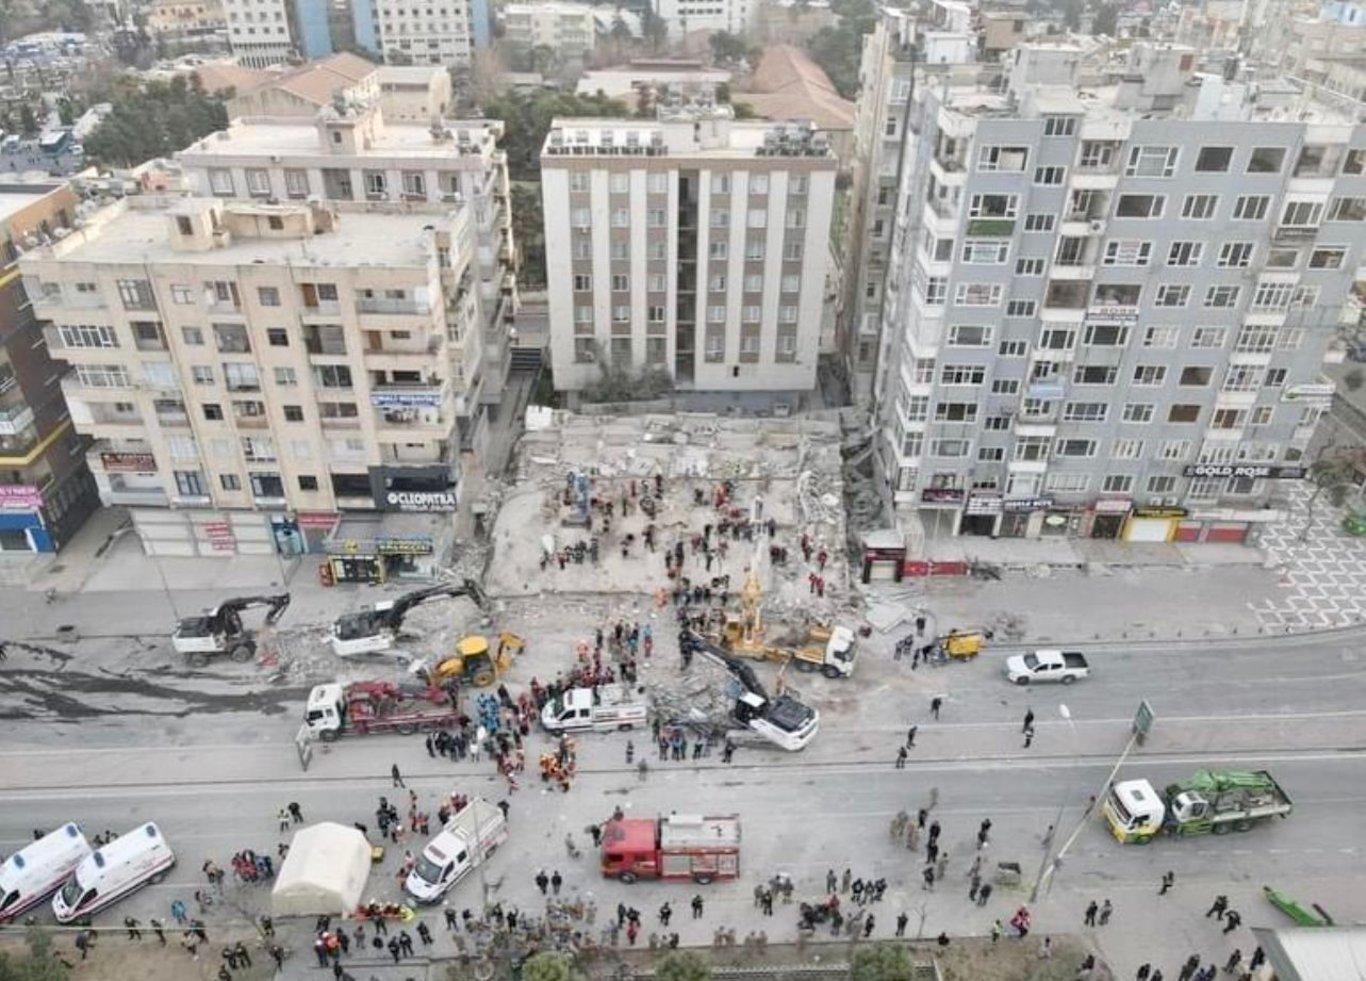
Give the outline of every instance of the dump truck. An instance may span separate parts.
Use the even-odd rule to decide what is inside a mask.
[[[547,702],[541,712],[541,722],[544,729],[552,733],[590,731],[627,730],[647,724],[648,705],[628,688],[616,684],[587,688],[574,688]]]
[[[462,715],[445,690],[429,687],[413,690],[385,681],[362,681],[349,684],[328,683],[315,686],[310,693],[305,710],[305,725],[311,734],[325,741],[332,741],[347,733],[363,734],[391,732],[406,734],[453,727]]]
[[[1051,683],[1070,684],[1089,675],[1089,665],[1084,655],[1079,652],[1050,649],[1041,649],[1022,655],[1011,656],[1006,661],[1005,674],[1012,683],[1023,686],[1034,683]]]
[[[474,797],[467,805],[452,816],[437,835],[426,845],[404,883],[404,890],[419,903],[430,904],[440,901],[443,895],[471,871],[481,865],[507,839],[507,825],[502,809],[479,797]]]
[[[1289,816],[1294,804],[1268,771],[1197,771],[1189,780],[1169,785],[1160,796],[1149,781],[1142,779],[1116,782],[1103,801],[1102,810],[1115,838],[1122,843],[1147,843],[1161,833],[1187,836],[1208,833],[1221,834],[1246,831],[1269,818]]]
[[[628,884],[643,878],[693,882],[704,884],[717,880],[733,880],[739,876],[740,824],[738,815],[714,816],[671,815],[655,818],[614,818],[603,825],[601,847],[601,868],[604,876]]]

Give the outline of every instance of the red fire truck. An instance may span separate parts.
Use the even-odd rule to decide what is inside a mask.
[[[615,818],[604,825],[601,846],[601,863],[604,876],[629,884],[641,878],[672,880],[690,880],[701,884],[737,878],[739,874],[740,824],[738,815],[702,816],[672,814],[655,819]]]

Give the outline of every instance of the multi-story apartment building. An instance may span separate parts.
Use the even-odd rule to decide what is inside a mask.
[[[823,135],[807,126],[734,121],[728,107],[698,106],[659,120],[557,119],[552,124],[541,158],[549,289],[550,346],[556,387],[572,394],[600,379],[602,358],[615,365],[668,371],[678,393],[706,393],[707,398],[795,404],[814,385],[827,265],[836,162]]]
[[[288,62],[300,49],[293,34],[293,11],[289,0],[221,0],[226,22],[230,49],[239,63],[249,68],[264,68]]]
[[[529,49],[541,46],[552,48],[564,59],[583,59],[592,53],[596,42],[597,24],[594,7],[588,4],[568,2],[561,0],[542,0],[542,2],[508,3],[503,6],[501,13],[504,28],[503,41],[507,43]]]
[[[61,230],[70,228],[79,201],[68,185],[17,184],[0,186],[0,382],[0,552],[54,552],[65,544],[99,505],[98,495],[82,451],[82,440],[72,426],[57,380],[60,371],[50,358],[21,282],[17,261],[22,250],[33,249]]]
[[[475,49],[487,47],[490,35],[490,14],[487,0],[442,0],[441,4],[417,6],[405,0],[371,0],[373,4],[375,33],[386,62],[393,64],[441,65],[463,71],[471,67]]]
[[[659,0],[656,9],[657,15],[664,21],[671,40],[679,40],[689,33],[700,31],[724,31],[736,34],[748,33],[757,20],[759,0]]]
[[[500,399],[508,369],[510,330],[518,304],[505,151],[498,149],[504,123],[493,120],[447,120],[434,130],[430,122],[390,123],[378,107],[360,105],[339,112],[327,107],[312,122],[299,119],[240,119],[180,152],[177,157],[194,191],[205,196],[270,200],[386,201],[468,205],[475,243],[475,300],[483,330],[483,372],[469,383],[474,404],[495,405]]]
[[[1146,540],[1240,540],[1259,522],[1278,520],[1281,481],[1302,476],[1309,439],[1333,389],[1320,372],[1366,247],[1366,127],[1289,84],[1247,84],[1191,74],[1192,51],[1136,45],[1119,71],[1089,68],[1083,48],[1067,43],[1019,46],[1006,56],[1004,76],[980,74],[976,66],[927,68],[912,93],[912,140],[901,193],[885,322],[896,338],[880,410],[878,450],[889,493],[904,516],[915,515],[930,532],[1024,536],[1068,534]]]
[[[149,551],[185,554],[277,549],[289,552],[317,544],[317,530],[335,528],[344,512],[454,512],[462,478],[462,451],[476,437],[468,392],[480,373],[474,237],[467,206],[235,202],[151,196],[127,199],[85,216],[83,228],[23,256],[25,283],[53,355],[70,365],[60,384],[77,431],[96,442],[87,456],[105,503],[129,505]]]

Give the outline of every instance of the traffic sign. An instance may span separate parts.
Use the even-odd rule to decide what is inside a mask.
[[[1141,745],[1151,730],[1155,717],[1154,711],[1150,703],[1145,699],[1140,702],[1133,724],[1132,730]]]

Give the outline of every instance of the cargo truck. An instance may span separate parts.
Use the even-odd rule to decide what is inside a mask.
[[[451,817],[439,833],[426,845],[404,884],[404,890],[420,904],[438,903],[443,895],[471,871],[481,865],[507,839],[507,825],[502,809],[476,796],[463,808]]]
[[[1115,838],[1122,843],[1147,843],[1161,833],[1189,836],[1207,833],[1224,834],[1233,831],[1243,832],[1272,817],[1287,817],[1294,807],[1287,794],[1267,771],[1198,771],[1189,780],[1169,785],[1160,796],[1148,780],[1119,781],[1113,785],[1103,802],[1102,810]]]
[[[305,725],[310,734],[324,741],[332,741],[347,733],[361,734],[394,732],[405,734],[454,727],[461,716],[458,706],[454,705],[445,691],[438,688],[425,688],[419,691],[405,689],[391,682],[363,681],[349,684],[329,683],[315,686],[310,693],[305,710]]]
[[[701,884],[738,878],[739,872],[740,823],[738,815],[716,816],[691,816],[673,814],[655,819],[615,818],[603,826],[601,848],[602,875],[629,884],[643,878],[677,881],[687,880]]]

